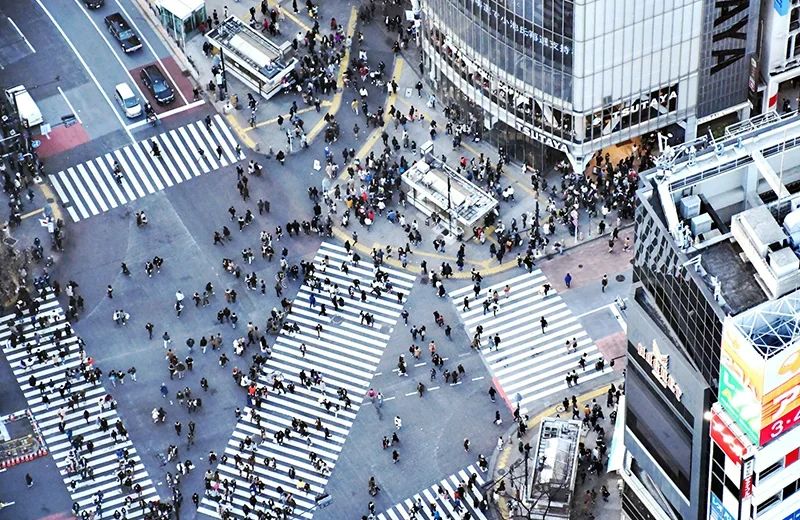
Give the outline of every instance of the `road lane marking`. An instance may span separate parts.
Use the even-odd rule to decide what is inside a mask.
[[[8,20],[18,33],[27,45],[33,54],[37,52],[30,42],[25,36],[21,30],[13,20],[9,17],[7,17]]]
[[[36,0],[37,3],[55,26],[73,52],[92,80],[111,109],[118,121],[129,137],[132,143],[136,141],[130,131],[126,126],[116,108],[104,90],[84,59],[78,51],[61,26],[58,24],[53,16],[44,5],[41,0]]]
[[[132,26],[136,29],[139,37],[149,49],[161,66],[163,71],[170,80],[174,88],[178,93],[185,104],[189,103],[168,70],[143,33],[139,28],[132,17],[118,0],[115,1],[129,21]]]
[[[198,101],[158,114],[156,116],[158,120],[162,120],[173,115],[175,115],[202,105],[205,104],[205,100],[198,100]],[[137,122],[129,125],[128,124],[126,128],[130,130],[134,130],[150,123],[145,119],[142,120]]]
[[[71,103],[65,94],[60,86],[57,87],[57,88],[59,92],[65,101],[68,106],[70,110],[77,120],[79,124],[83,125],[83,123],[77,111],[76,111]]]

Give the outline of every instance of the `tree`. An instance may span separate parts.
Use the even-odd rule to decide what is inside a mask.
[[[0,304],[4,307],[9,306],[15,302],[19,288],[19,271],[23,265],[23,259],[8,242],[8,239],[0,245]]]

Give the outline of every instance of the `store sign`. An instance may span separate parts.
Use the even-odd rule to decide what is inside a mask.
[[[795,426],[800,422],[800,406],[799,406],[790,410],[786,413],[763,427],[760,432],[760,444],[763,445],[777,438]]]
[[[568,146],[564,143],[559,141],[530,125],[519,120],[517,120],[516,129],[527,136],[550,147],[566,153],[568,152]]]
[[[714,62],[711,68],[711,75],[716,74],[739,61],[745,56],[747,35],[746,31],[749,18],[748,12],[750,0],[716,0],[714,5],[716,10],[713,22],[712,50],[711,54]],[[721,29],[722,25],[727,25],[728,29]]]
[[[711,497],[710,506],[710,520],[737,520],[724,506],[719,498],[713,493],[710,493]]]
[[[712,415],[710,427],[710,432],[712,440],[723,450],[728,458],[736,464],[741,464],[741,457],[746,453],[746,448],[744,445],[717,413],[712,410]]]
[[[791,0],[774,0],[774,7],[780,16],[785,16],[788,14]]]
[[[749,498],[752,494],[753,483],[754,467],[754,457],[751,457],[744,461],[742,465],[742,483],[740,488],[741,490],[741,498],[744,499]]]
[[[661,353],[659,348],[654,338],[652,351],[648,351],[640,342],[637,346],[637,354],[641,357],[652,367],[653,374],[658,382],[664,387],[672,391],[678,401],[680,401],[683,393],[676,380],[669,374],[669,355]]]
[[[750,389],[723,364],[720,368],[719,403],[732,417],[747,436],[755,443],[759,442],[759,426],[761,411],[760,405]]]

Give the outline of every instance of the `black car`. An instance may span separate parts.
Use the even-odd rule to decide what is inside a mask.
[[[104,0],[83,0],[85,5],[88,9],[97,9],[101,8],[104,4]]]
[[[115,13],[105,17],[105,23],[110,33],[119,43],[125,53],[137,51],[142,48],[142,44],[140,40],[124,19],[120,13]]]
[[[144,85],[150,90],[158,104],[170,104],[174,99],[174,93],[172,88],[158,66],[153,64],[145,67],[141,70],[141,78]]]

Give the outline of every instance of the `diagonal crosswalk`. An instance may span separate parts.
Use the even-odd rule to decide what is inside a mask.
[[[488,500],[482,488],[485,483],[481,472],[474,465],[470,466],[442,480],[438,483],[406,499],[383,513],[377,515],[377,520],[433,520],[437,511],[440,518],[480,520],[485,520],[491,515],[487,512]]]
[[[393,286],[392,292],[380,291],[380,297],[370,291],[374,275],[373,264],[362,260],[354,266],[343,247],[324,242],[314,257],[317,278],[331,281],[319,291],[305,284],[299,290],[286,321],[300,326],[300,332],[290,333],[281,330],[258,383],[269,388],[268,398],[258,408],[248,407],[237,424],[225,450],[226,460],[217,467],[222,479],[236,482],[236,486],[207,492],[199,509],[204,514],[219,518],[227,511],[235,518],[243,518],[254,509],[292,507],[294,517],[311,518],[318,494],[323,493],[363,399],[416,277],[400,270],[383,268]],[[295,383],[295,392],[272,392],[272,378],[265,374],[281,373],[284,384]],[[325,386],[300,384],[299,374],[302,369],[309,376],[312,369],[321,373]],[[328,288],[337,284],[345,304],[336,312]],[[355,279],[368,294],[363,302],[359,291],[353,299],[347,292]],[[308,435],[305,439],[293,426],[293,419],[308,424]],[[345,389],[353,405],[348,409],[337,396],[338,389]],[[342,409],[328,411],[322,403],[323,397],[340,405]],[[289,431],[291,436],[279,444],[274,437],[277,431]],[[361,311],[375,316],[372,325],[362,324]],[[325,462],[327,472],[314,466],[312,453]],[[328,433],[314,427],[318,417]],[[307,492],[298,488],[298,480],[309,485]],[[248,473],[259,479],[260,484],[252,485]],[[254,450],[241,443],[250,437]],[[328,316],[320,315],[322,303],[326,306]],[[348,262],[348,273],[341,270],[342,262]],[[289,476],[290,467],[295,471],[294,479]],[[317,325],[323,326],[318,338]],[[313,293],[315,306],[310,306]],[[299,347],[305,344],[305,354]],[[328,267],[323,266],[326,256]]]
[[[566,377],[568,373],[577,370],[579,384],[597,378],[611,370],[607,363],[602,371],[596,371],[594,365],[602,356],[596,346],[554,288],[545,297],[541,288],[548,280],[539,269],[481,289],[476,299],[472,285],[449,292],[471,339],[479,325],[483,325],[482,353],[499,385],[513,406],[519,399],[521,411],[526,411],[526,405],[536,400],[564,391],[568,388]],[[495,317],[491,308],[484,314],[483,301],[496,290],[499,296],[499,309]],[[499,350],[489,349],[488,342],[498,333],[501,341]],[[566,349],[566,342],[577,340],[577,349]],[[543,315],[548,324],[543,335],[540,320]],[[469,297],[469,310],[462,308],[465,295]],[[586,369],[579,368],[578,361],[583,355]],[[504,296],[504,287],[508,284],[510,288],[509,297]]]
[[[124,426],[110,401],[111,397],[98,380],[88,381],[81,373],[81,368],[86,367],[89,359],[83,350],[81,340],[73,333],[60,305],[52,292],[47,292],[34,316],[26,310],[20,318],[12,314],[0,318],[0,344],[31,411],[41,430],[45,441],[74,503],[78,503],[80,512],[99,512],[94,518],[111,519],[118,512],[118,518],[141,519],[150,508],[144,504],[159,500],[159,496],[131,440],[122,431]],[[95,505],[99,492],[103,495],[100,509]],[[63,434],[60,427],[62,413],[64,422]],[[101,418],[107,425],[105,432]]]
[[[65,170],[48,176],[63,206],[75,223],[149,195],[242,160],[245,156],[238,156],[237,142],[221,116],[217,114],[212,118],[210,128],[201,120],[179,128],[167,131],[143,141],[137,142]],[[114,162],[119,163],[124,177],[121,183],[116,182],[114,175]],[[158,143],[161,153],[161,158],[154,157],[151,152],[153,142]],[[216,154],[218,145],[222,151],[221,157]],[[203,151],[202,158],[199,150]]]

